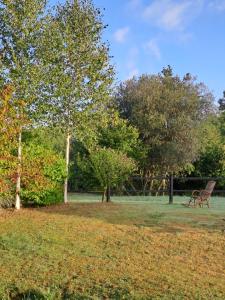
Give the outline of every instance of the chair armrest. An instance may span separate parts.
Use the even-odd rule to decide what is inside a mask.
[[[201,194],[202,190],[193,190],[192,195],[193,198],[195,198],[199,196]]]

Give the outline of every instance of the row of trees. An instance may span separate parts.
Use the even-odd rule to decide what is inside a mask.
[[[174,74],[169,65],[156,75],[143,75],[138,78],[134,78],[123,83],[117,88],[111,102],[118,111],[120,117],[127,125],[122,129],[121,124],[114,124],[99,132],[101,136],[99,140],[99,145],[122,151],[134,160],[137,166],[133,176],[139,178],[138,182],[130,179],[126,184],[117,186],[121,192],[130,190],[135,193],[141,191],[145,195],[147,190],[162,188],[167,183],[153,180],[154,177],[172,174],[199,176],[225,176],[225,157],[223,125],[224,121],[224,112],[219,112],[212,94],[203,83],[198,83],[195,77],[187,73],[182,79]],[[73,147],[79,149],[80,157],[73,156],[74,165],[71,169],[72,182],[71,190],[90,190],[97,186],[96,182],[92,180],[89,172],[80,167],[88,158],[84,148],[77,144]]]
[[[70,139],[74,135],[84,139],[85,135],[92,136],[96,125],[103,117],[110,92],[110,88],[113,77],[113,69],[109,61],[108,46],[102,42],[101,37],[104,26],[101,19],[101,12],[94,7],[91,1],[87,0],[66,1],[65,5],[58,5],[55,9],[47,10],[48,4],[45,0],[30,0],[26,1],[14,0],[1,0],[0,5],[0,73],[1,97],[1,145],[2,149],[1,160],[1,177],[5,187],[1,192],[13,190],[12,184],[16,183],[16,209],[20,208],[21,198],[21,180],[25,181],[27,158],[23,150],[24,133],[34,130],[34,128],[54,126],[58,128],[65,139],[66,155],[66,171],[64,189],[64,201],[67,202],[67,193]],[[41,165],[31,164],[28,170],[28,177],[31,178],[34,172],[37,178],[42,166],[47,162],[42,161]],[[32,161],[36,153],[30,149],[27,153]],[[17,147],[17,158],[14,156]],[[11,167],[11,162],[16,167]],[[35,167],[40,169],[34,171]]]
[[[146,75],[126,81],[113,90],[114,70],[110,63],[109,48],[102,40],[102,33],[104,29],[101,12],[94,7],[91,0],[67,0],[64,5],[59,5],[47,11],[49,4],[44,0],[0,0],[0,186],[0,201],[15,198],[15,208],[20,209],[21,200],[41,204],[56,202],[62,199],[62,184],[64,180],[64,200],[66,204],[68,185],[71,190],[99,189],[103,191],[103,201],[110,187],[118,188],[122,194],[126,181],[133,190],[140,188],[144,191],[153,187],[153,176],[170,174],[223,175],[225,162],[224,147],[224,98],[220,100],[220,114],[216,109],[213,96],[204,85],[187,73],[183,78],[174,75],[170,66],[163,69],[161,73],[154,75]],[[141,187],[129,179],[131,174],[141,177]]]

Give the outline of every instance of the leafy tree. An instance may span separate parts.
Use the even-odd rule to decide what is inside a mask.
[[[71,158],[70,173],[69,188],[71,191],[78,190],[86,190],[95,189],[99,184],[96,179],[93,175],[90,164],[86,165],[85,164],[85,168],[80,165],[89,157],[89,155],[99,147],[102,148],[110,148],[118,151],[136,160],[137,158],[141,159],[141,154],[143,157],[143,151],[142,146],[143,146],[138,138],[139,134],[136,128],[128,124],[126,120],[119,118],[118,113],[113,110],[109,112],[109,118],[104,126],[98,126],[96,134],[95,139],[87,142],[87,140],[83,141],[73,140],[71,151]]]
[[[120,151],[125,154],[134,158],[137,154],[139,147],[139,139],[138,141],[139,134],[138,130],[133,126],[128,124],[128,120],[122,119],[118,116],[118,112],[113,111],[111,116],[106,126],[100,127],[98,130],[98,144],[102,147],[111,148]]]
[[[102,32],[105,27],[102,22],[100,11],[94,7],[91,1],[88,0],[76,1],[67,1],[63,6],[58,5],[54,15],[47,17],[49,21],[49,25],[44,32],[42,46],[46,55],[43,63],[45,67],[45,73],[48,76],[43,78],[48,84],[46,91],[42,94],[43,100],[43,109],[48,112],[46,116],[55,124],[62,129],[66,140],[66,168],[68,174],[71,137],[82,138],[89,128],[93,129],[99,119],[102,120],[102,115],[98,112],[104,110],[104,102],[108,97],[112,80],[113,72],[112,68],[109,63],[108,47],[101,41]],[[68,175],[64,185],[64,202],[67,202]]]
[[[4,197],[8,197],[12,195],[13,191],[13,186],[17,177],[18,167],[16,158],[14,154],[15,150],[17,146],[17,136],[20,130],[21,126],[26,124],[27,120],[22,114],[18,114],[18,110],[22,109],[25,104],[21,101],[15,101],[15,99],[12,99],[13,89],[12,85],[6,85],[0,94],[0,194],[3,194]]]
[[[12,94],[12,86],[6,86],[0,94],[0,193],[6,192],[11,189],[10,183],[16,172],[14,163],[15,163],[14,156],[13,158],[12,152],[15,146],[15,138],[18,131],[18,126],[16,118],[16,112],[13,107],[10,101]]]
[[[40,66],[36,57],[36,51],[39,41],[41,29],[41,18],[45,8],[46,0],[28,0],[24,1],[18,0],[0,0],[0,38],[1,76],[1,82],[13,85],[14,88],[12,97],[16,100],[15,105],[17,104],[17,101],[24,101],[26,105],[17,107],[17,114],[21,114],[30,113],[34,108],[34,103],[36,100],[36,91],[40,76]],[[16,208],[20,209],[21,171],[22,149],[22,127],[21,125],[18,135],[18,166],[16,184]]]
[[[128,179],[130,174],[134,171],[136,167],[134,161],[121,152],[108,148],[100,148],[91,153],[89,157],[89,161],[85,166],[84,162],[81,162],[83,168],[86,168],[89,163],[88,169],[92,169],[92,177],[95,177],[99,181],[100,186],[103,190],[103,194],[102,201],[104,201],[106,194],[107,190],[111,187],[116,187],[124,182]],[[107,193],[107,202],[110,201],[110,195],[111,194]]]
[[[21,187],[22,185],[21,198],[23,202],[31,201],[38,204],[47,204],[54,203],[61,200],[62,194],[61,186],[65,176],[65,166],[64,159],[54,151],[54,144],[52,140],[46,141],[40,133],[32,134],[32,130],[29,130],[29,135],[27,131],[23,136],[23,149],[24,154],[21,161]],[[24,105],[23,101],[18,101],[12,98],[13,86],[7,85],[0,94],[0,206],[12,206],[14,202],[12,196],[14,193],[14,185],[17,178],[18,167],[16,154],[17,142],[17,136],[21,126],[27,124],[27,118],[20,113],[18,115],[18,108]]]
[[[28,130],[24,130],[23,137],[23,139],[25,143],[34,143],[38,145],[39,144],[46,148],[46,149],[51,150],[63,156],[65,147],[65,143],[64,136],[60,128],[48,126],[38,126],[36,127],[28,128]]]
[[[223,136],[221,132],[220,121],[220,117],[216,116],[214,118],[210,118],[202,125],[200,130],[200,134],[202,138],[201,150],[198,158],[194,164],[194,170],[191,174],[191,176],[221,177],[225,177],[225,151],[224,140]],[[224,187],[224,181],[217,181],[217,187],[219,186]]]
[[[195,79],[188,74],[182,79],[172,74],[172,69],[169,67],[163,69],[162,73],[157,75],[142,75],[139,79],[134,78],[121,84],[116,95],[116,100],[121,116],[129,120],[130,124],[136,126],[140,133],[140,137],[144,144],[147,150],[146,160],[142,161],[143,171],[143,176],[148,178],[160,174],[175,173],[183,170],[187,165],[195,160],[198,156],[201,142],[199,138],[198,131],[200,123],[207,118],[208,115],[214,112],[213,101],[213,96],[204,85],[195,83]]]

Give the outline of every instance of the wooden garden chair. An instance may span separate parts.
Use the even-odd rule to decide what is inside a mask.
[[[210,198],[215,186],[216,182],[214,181],[209,181],[207,184],[205,189],[203,190],[194,190],[188,204],[189,207],[195,207],[199,205],[201,208],[205,204],[209,207],[209,202]]]

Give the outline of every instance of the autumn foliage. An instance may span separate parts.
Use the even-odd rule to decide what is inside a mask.
[[[12,188],[12,184],[16,178],[16,158],[13,154],[17,144],[17,136],[21,127],[21,123],[22,119],[19,114],[19,108],[22,103],[23,102],[17,103],[20,106],[16,106],[12,99],[13,93],[13,87],[10,85],[6,85],[0,93],[0,177],[0,193],[8,192]]]
[[[23,101],[14,100],[13,96],[14,88],[10,85],[6,85],[0,93],[0,201],[0,205],[5,206],[8,198],[13,200],[15,192],[15,185],[18,174],[18,160],[17,156],[18,136],[22,128],[26,129],[29,124],[29,120],[25,113],[24,107],[25,105]],[[23,148],[24,154],[22,158],[21,170],[20,170],[22,177],[22,195],[26,201],[28,199],[32,201],[42,205],[48,194],[59,190],[59,186],[65,176],[65,166],[62,158],[53,151],[45,149],[44,146],[37,143],[24,143]],[[58,192],[54,192],[55,197]]]

